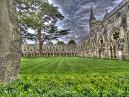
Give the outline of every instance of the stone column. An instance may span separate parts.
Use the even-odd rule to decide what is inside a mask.
[[[109,54],[108,49],[108,42],[105,42],[105,58],[109,58],[108,54],[109,56],[108,52]]]
[[[128,49],[128,60],[129,58],[129,13],[128,11],[127,20],[127,37]]]
[[[120,38],[124,38],[124,48],[122,54],[123,55],[125,55],[123,56],[127,58],[128,54],[128,43],[127,30],[122,27],[121,28],[121,33]]]
[[[5,83],[10,82],[16,79],[18,75],[19,69],[20,60],[21,50],[21,45],[20,41],[21,37],[20,36],[20,32],[17,20],[15,7],[14,6],[14,1],[12,0],[0,0],[0,82],[4,82]]]
[[[120,60],[122,60],[124,54],[125,55],[126,46],[124,49],[124,52],[123,49],[124,45],[127,45],[125,44],[124,43],[124,35],[125,37],[123,27],[120,27],[120,36],[118,41],[117,42],[117,58]]]

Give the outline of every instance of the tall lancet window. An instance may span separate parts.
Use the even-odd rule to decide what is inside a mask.
[[[124,30],[127,30],[127,19],[126,15],[122,17],[121,24],[120,26],[123,27]]]

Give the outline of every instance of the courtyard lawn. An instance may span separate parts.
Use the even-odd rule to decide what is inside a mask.
[[[123,72],[129,72],[129,61],[120,61],[116,60],[102,59],[93,59],[89,58],[73,57],[48,57],[44,58],[38,57],[40,58],[22,58],[21,63],[21,69],[20,74],[23,75],[27,74],[31,75],[38,74],[81,74],[96,73],[100,73],[109,74],[113,72],[115,73],[118,72],[118,73]]]
[[[21,61],[21,66],[19,79],[8,85],[1,85],[0,88],[0,93],[1,97],[129,97],[129,61],[122,61],[103,59],[105,60],[99,59],[84,58],[78,57],[48,57],[44,58],[41,57],[37,58],[22,58]]]

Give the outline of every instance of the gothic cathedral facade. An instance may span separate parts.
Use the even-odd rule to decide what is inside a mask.
[[[107,11],[102,21],[98,21],[96,18],[92,8],[91,9],[91,13],[89,21],[90,31],[90,33],[84,38],[80,41],[80,46],[83,48],[82,53],[83,56],[91,57],[106,58],[116,58],[120,59],[125,58],[129,58],[129,0],[124,0],[110,12],[108,13]]]

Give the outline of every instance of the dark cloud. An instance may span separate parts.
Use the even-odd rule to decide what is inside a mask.
[[[71,33],[67,36],[64,38],[68,40],[72,38],[73,39],[79,40],[83,37],[89,33],[89,28],[88,23],[90,14],[90,10],[91,6],[93,7],[94,11],[94,12],[96,15],[97,19],[102,19],[105,13],[106,9],[108,9],[108,11],[111,11],[116,5],[122,1],[123,0],[49,0],[51,1],[60,8],[60,10],[65,17],[64,21],[63,22],[63,28],[66,29],[71,29]],[[62,26],[62,23],[58,23],[61,24]]]

